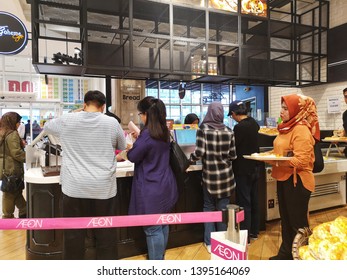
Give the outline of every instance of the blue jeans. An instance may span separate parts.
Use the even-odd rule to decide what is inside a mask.
[[[236,186],[236,204],[244,208],[245,215],[245,219],[240,225],[240,229],[244,230],[248,230],[248,234],[258,235],[259,231],[259,216],[258,193],[258,184],[257,182],[259,177],[258,172],[258,168],[251,173],[246,175],[239,175],[235,176]]]
[[[159,225],[161,226],[147,226],[143,227],[146,237],[148,253],[148,259],[151,260],[163,260],[164,258],[165,250],[167,245],[169,232],[169,226],[167,225],[163,225],[165,226]]]
[[[204,201],[203,210],[204,212],[219,211],[226,208],[227,205],[230,204],[230,197],[222,198],[216,198],[214,197],[210,194],[205,186],[203,186],[203,197]],[[211,222],[207,223],[204,223],[204,242],[207,246],[211,244],[211,232],[220,231],[226,231],[227,229],[227,224],[222,222],[214,223],[215,222]]]

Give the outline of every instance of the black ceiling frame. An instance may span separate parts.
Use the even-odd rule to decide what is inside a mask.
[[[288,83],[297,87],[307,86],[307,80],[313,84],[323,83],[320,70],[316,75],[315,64],[311,64],[312,79],[303,79],[301,65],[307,63],[307,59],[301,61],[299,56],[311,54],[312,58],[320,66],[327,54],[322,54],[322,32],[326,32],[329,26],[323,26],[324,17],[329,17],[329,2],[318,0],[318,5],[305,13],[312,13],[312,20],[313,24],[309,32],[301,31],[305,34],[300,34],[300,28],[306,26],[299,21],[303,15],[297,14],[297,4],[300,0],[289,1],[291,6],[291,23],[283,22],[271,18],[271,11],[282,12],[270,6],[267,18],[241,14],[240,4],[238,13],[232,13],[206,8],[191,8],[205,13],[205,38],[201,39],[191,38],[189,32],[197,19],[192,19],[187,27],[187,37],[174,36],[175,21],[174,16],[174,8],[189,9],[188,7],[166,2],[169,9],[169,35],[155,33],[138,32],[134,30],[134,0],[129,0],[129,31],[121,26],[117,29],[107,28],[88,22],[88,15],[87,0],[79,0],[79,7],[69,4],[59,4],[55,2],[31,0],[32,20],[32,48],[33,64],[37,72],[43,74],[48,74],[99,77],[104,69],[105,75],[113,78],[164,79],[175,77],[179,80],[190,82],[193,72],[174,68],[174,41],[181,41],[188,43],[206,44],[206,64],[209,60],[209,50],[208,46],[213,45],[218,56],[226,56],[227,54],[219,52],[219,47],[224,46],[238,48],[239,53],[238,62],[238,75],[220,73],[215,76],[208,75],[206,68],[204,74],[199,74],[195,82],[219,82],[241,83],[246,80],[256,83],[270,84],[278,86]],[[250,72],[248,76],[243,75],[240,70],[244,62],[241,53],[247,49],[253,48],[242,44],[241,20],[248,18],[254,20],[266,21],[268,46],[259,51],[267,50],[267,60],[269,74],[272,70],[271,52],[282,52],[285,57],[289,51],[271,48],[271,37],[289,36],[291,41],[290,51],[292,55],[291,60],[298,68],[294,81],[274,77],[270,73],[268,79],[258,78]],[[39,40],[51,40],[62,41],[66,39],[47,36],[40,36],[40,24],[51,24],[79,28],[80,32],[79,40],[68,38],[68,42],[81,44],[84,57],[83,64],[79,66],[75,65],[55,65],[51,63],[40,63],[39,58]],[[123,51],[128,46],[128,57],[123,52],[123,66],[92,65],[87,63],[88,59],[88,34],[90,30],[111,33],[115,38],[117,34],[128,37],[122,43]],[[168,40],[169,44],[169,69],[151,69],[134,67],[134,36],[148,38]],[[228,42],[218,41],[217,37],[215,42],[209,37],[210,13],[225,15],[232,21],[234,16],[238,23],[238,44]],[[80,10],[79,24],[74,24],[69,22],[39,19],[40,4],[48,7]],[[303,52],[300,47],[300,40],[311,36],[314,42],[314,36],[318,36],[318,54],[312,43],[311,53]],[[126,6],[119,14],[109,13],[119,17],[119,22],[123,24],[126,18]],[[227,23],[216,27],[216,36],[218,37],[223,28],[227,28]],[[318,10],[318,24],[315,26],[315,11]],[[247,32],[254,32],[255,37],[258,31],[250,28]],[[275,30],[276,23],[283,26]],[[153,28],[158,29],[158,20]],[[327,14],[322,15],[325,6]],[[160,66],[162,57],[158,54]],[[129,65],[125,65],[128,58]],[[88,10],[94,12],[99,12],[94,10]],[[159,49],[164,48],[162,45]],[[277,56],[275,60],[279,60]]]

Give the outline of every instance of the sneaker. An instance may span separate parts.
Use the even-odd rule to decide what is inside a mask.
[[[250,234],[249,237],[251,240],[257,240],[258,239],[258,235],[256,234]]]
[[[209,254],[211,254],[211,245],[208,245],[204,243],[204,245]]]

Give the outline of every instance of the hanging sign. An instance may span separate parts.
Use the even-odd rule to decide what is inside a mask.
[[[20,53],[25,47],[27,43],[28,39],[28,33],[26,27],[20,19],[14,15],[0,10],[0,54],[9,55]]]

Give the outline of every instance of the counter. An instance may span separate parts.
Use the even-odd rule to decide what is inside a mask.
[[[61,217],[60,209],[61,193],[60,176],[43,177],[41,168],[33,168],[25,171],[25,175],[28,218],[48,218]],[[26,259],[41,259],[45,260],[62,258],[62,250],[63,230],[27,230]],[[203,209],[203,198],[201,184],[201,165],[191,165],[188,170],[188,181],[180,191],[180,196],[173,211],[177,213],[186,212],[201,212]],[[128,228],[117,228],[115,239],[117,243],[118,258],[120,259],[146,253],[146,239],[141,227],[130,227]],[[117,163],[117,169],[116,173],[118,190],[116,198],[117,203],[116,207],[117,215],[127,215],[130,198],[133,170],[133,164],[127,161]],[[168,248],[172,248],[200,242],[203,242],[203,224],[183,224],[181,225],[170,225],[170,231],[168,244]],[[86,241],[86,259],[95,259],[95,243],[93,231],[88,229]]]

